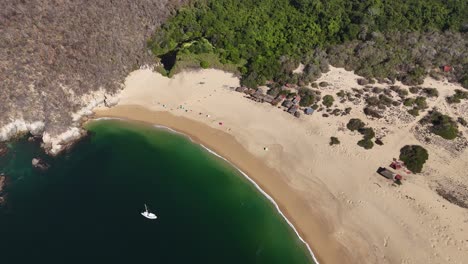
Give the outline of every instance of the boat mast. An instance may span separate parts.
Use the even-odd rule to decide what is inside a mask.
[[[145,211],[148,212],[148,210],[146,204],[144,204],[145,208]]]

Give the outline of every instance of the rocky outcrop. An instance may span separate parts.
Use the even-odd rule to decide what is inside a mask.
[[[84,116],[89,115],[93,107],[112,104],[113,96],[121,88],[124,78],[132,71],[143,65],[154,63],[155,59],[147,49],[146,42],[154,31],[169,15],[178,6],[188,0],[148,0],[94,1],[80,0],[51,1],[35,0],[29,1],[3,0],[0,11],[0,141],[4,141],[18,134],[29,132],[35,135],[45,135],[45,144],[53,154],[69,140],[75,139],[80,132],[80,119]]]
[[[7,145],[3,143],[0,143],[0,157],[5,156],[8,152],[9,151]]]
[[[86,131],[80,128],[76,127],[70,127],[69,129],[62,133],[58,135],[53,136],[45,132],[42,138],[43,140],[42,146],[46,151],[48,153],[52,155],[56,155],[71,145],[86,134]]]
[[[6,199],[5,187],[6,187],[7,180],[7,176],[2,173],[1,175],[0,173],[0,206],[4,204]]]
[[[33,158],[32,161],[32,166],[35,168],[42,170],[46,170],[51,166],[48,164],[43,160],[39,158]]]
[[[0,141],[5,141],[17,135],[26,133],[28,132],[35,136],[40,136],[44,130],[45,125],[44,122],[40,121],[32,122],[26,122],[26,121],[22,119],[18,119],[16,120],[11,122],[0,128]]]

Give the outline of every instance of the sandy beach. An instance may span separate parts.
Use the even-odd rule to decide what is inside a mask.
[[[352,108],[351,115],[323,117],[321,113],[296,118],[271,104],[255,102],[246,98],[244,94],[233,91],[239,84],[239,79],[228,73],[213,69],[180,73],[170,79],[148,69],[140,69],[127,76],[124,90],[118,96],[120,100],[116,107],[95,109],[96,117],[116,117],[165,126],[181,132],[226,158],[256,181],[277,203],[310,246],[321,263],[464,263],[468,257],[468,210],[453,204],[442,198],[433,190],[440,184],[451,184],[467,186],[468,150],[464,149],[456,153],[452,153],[436,144],[421,143],[414,130],[417,120],[402,115],[391,115],[382,120],[375,120],[365,117],[360,104],[345,103]],[[405,176],[402,186],[396,187],[375,172],[379,166],[388,166],[393,158],[398,158],[400,148],[408,144],[421,144],[431,153],[422,174]],[[383,135],[384,144],[367,151],[355,144],[362,136],[345,128],[350,118],[359,118],[375,129],[378,135]],[[360,77],[342,69],[332,68],[318,80],[327,81],[331,85],[320,89],[323,95],[358,87],[356,80]],[[427,79],[423,86],[438,88],[440,97],[428,100],[428,104],[465,117],[468,113],[466,104],[453,109],[446,105],[444,97],[452,93],[457,86],[446,82]],[[329,146],[330,136],[338,137],[341,145]]]

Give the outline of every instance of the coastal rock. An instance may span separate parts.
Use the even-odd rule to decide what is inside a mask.
[[[3,189],[5,185],[6,181],[6,177],[3,173],[1,174],[0,175],[0,195],[3,191]]]
[[[0,174],[0,206],[4,204],[6,200],[6,194],[4,189],[5,189],[7,182],[7,177],[4,173]]]
[[[50,165],[46,163],[46,162],[39,158],[33,158],[32,161],[32,166],[41,170],[47,170],[50,166]]]
[[[8,148],[5,143],[1,143],[0,141],[0,157],[5,156],[8,152]]]
[[[80,128],[76,127],[71,127],[66,131],[58,135],[53,136],[48,133],[44,133],[43,138],[43,147],[48,154],[55,156],[68,147],[69,147],[75,142],[82,137],[86,135],[86,131]]]
[[[28,132],[35,136],[41,135],[44,130],[45,126],[44,122],[40,121],[32,122],[27,122],[21,119],[18,119],[0,128],[0,141],[6,141],[17,135],[26,133]]]

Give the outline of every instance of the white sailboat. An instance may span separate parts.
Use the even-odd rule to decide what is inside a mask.
[[[149,212],[147,207],[145,203],[144,205],[145,207],[145,211],[140,213],[145,217],[149,219],[157,219],[157,216],[153,213]]]

